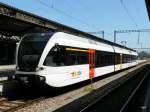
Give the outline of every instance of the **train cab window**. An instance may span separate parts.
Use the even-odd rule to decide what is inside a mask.
[[[47,43],[53,34],[54,33],[28,33],[30,34],[26,34],[21,41],[20,46],[19,44],[18,55],[18,65],[20,69],[21,70],[30,71],[34,71],[36,68],[39,62],[40,58]]]

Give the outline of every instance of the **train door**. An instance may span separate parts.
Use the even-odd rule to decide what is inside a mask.
[[[95,50],[90,49],[89,52],[89,77],[90,79],[94,78],[95,74]]]

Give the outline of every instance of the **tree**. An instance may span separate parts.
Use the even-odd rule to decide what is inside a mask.
[[[144,52],[146,51],[142,51],[140,52],[139,53],[139,58],[142,59],[146,58],[150,58],[150,53]]]

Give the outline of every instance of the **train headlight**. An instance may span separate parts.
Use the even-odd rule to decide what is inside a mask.
[[[40,80],[41,82],[45,82],[45,77],[41,76],[40,75]]]
[[[16,70],[19,70],[19,68],[20,67],[16,66]]]
[[[27,81],[28,79],[28,77],[20,77],[20,80],[23,81]]]
[[[38,67],[37,66],[36,71],[40,71],[45,69],[42,67]]]

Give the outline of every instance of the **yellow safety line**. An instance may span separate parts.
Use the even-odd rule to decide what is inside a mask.
[[[72,48],[66,48],[66,50],[73,51],[85,52],[89,52],[89,50],[78,49]]]

